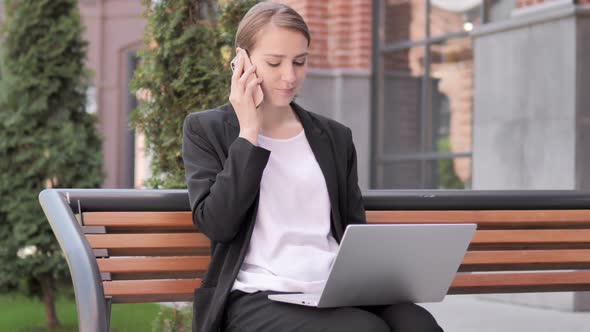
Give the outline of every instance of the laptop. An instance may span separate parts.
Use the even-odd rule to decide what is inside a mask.
[[[338,253],[332,265],[326,284],[320,294],[289,293],[267,295],[270,300],[321,308],[373,305],[383,305],[408,302],[414,303],[439,302],[443,300],[455,276],[476,229],[477,224],[395,224],[377,225],[348,225],[341,241]]]

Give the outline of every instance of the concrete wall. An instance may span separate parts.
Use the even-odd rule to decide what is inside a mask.
[[[517,16],[508,21],[484,26],[474,32],[474,86],[474,108],[473,189],[590,189],[590,96],[587,92],[590,85],[590,40],[589,7],[564,4]],[[502,294],[482,296],[490,299],[569,311],[590,310],[590,293],[563,293]]]
[[[576,79],[577,83],[576,92],[576,153],[577,157],[576,162],[576,189],[590,190],[590,93],[588,93],[590,86],[590,5],[585,5],[586,10],[579,11],[576,19],[577,25],[577,35],[576,42],[577,58]]]
[[[474,106],[473,189],[573,189],[575,185],[575,129],[576,109],[575,105],[576,77],[576,22],[573,16],[533,23],[522,21],[522,26],[513,22],[490,25],[475,35]]]
[[[577,65],[576,109],[577,113],[576,126],[576,189],[585,190],[590,190],[590,95],[588,92],[590,85],[590,5],[585,5],[583,9],[579,10],[576,17],[577,23],[577,36],[576,40],[577,60]],[[590,292],[577,293],[574,298],[574,309],[582,311],[590,311]]]
[[[368,189],[370,182],[370,74],[368,70],[356,69],[339,69],[329,70],[309,69],[308,75],[296,100],[302,106],[308,110],[331,118],[351,128],[357,153],[359,181],[360,189]]]

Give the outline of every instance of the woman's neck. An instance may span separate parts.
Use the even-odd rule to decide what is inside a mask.
[[[282,127],[294,121],[298,121],[296,116],[293,110],[290,105],[282,107],[275,107],[262,105],[261,109],[263,121],[261,130],[266,131],[271,131],[274,129]]]
[[[267,137],[282,139],[292,137],[301,132],[303,127],[292,107],[288,105],[284,107],[277,107],[271,108],[263,106],[261,109],[263,121],[262,122],[262,126],[259,133]]]

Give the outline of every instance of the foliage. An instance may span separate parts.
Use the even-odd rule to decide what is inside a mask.
[[[134,78],[131,83],[131,90],[137,95],[143,95],[144,99],[132,115],[132,125],[145,134],[148,153],[151,157],[151,177],[147,182],[147,186],[155,188],[186,188],[181,152],[183,120],[188,113],[212,108],[228,102],[231,71],[228,66],[233,47],[233,39],[238,23],[246,12],[258,0],[246,0],[226,1],[218,11],[212,8],[211,1],[187,0],[162,0],[154,4],[149,0],[143,0],[146,7],[145,15],[148,20],[145,37],[145,44],[149,46],[138,53],[142,63],[134,74]]]
[[[53,289],[62,281],[67,280],[68,270],[57,242],[41,209],[37,198],[40,191],[48,187],[98,187],[102,181],[102,164],[101,141],[95,130],[96,116],[86,113],[86,91],[88,84],[88,74],[84,68],[87,44],[82,38],[83,33],[77,1],[73,0],[37,0],[33,1],[5,0],[5,16],[0,32],[2,43],[0,53],[0,220],[0,291],[17,289],[30,296],[45,297],[46,301],[52,301]]]
[[[465,189],[465,184],[461,180],[456,174],[454,168],[454,164],[452,159],[441,159],[437,161],[438,175],[438,179],[439,185],[438,189]],[[438,152],[448,152],[451,150],[450,147],[449,137],[440,138],[438,142]]]
[[[157,332],[190,332],[192,327],[192,306],[188,306],[183,304],[175,304],[172,306],[162,306],[160,311],[152,323],[152,331]]]

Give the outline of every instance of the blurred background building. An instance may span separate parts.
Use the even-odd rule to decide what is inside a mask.
[[[590,94],[586,92],[590,83],[590,0],[281,0],[301,13],[311,28],[312,38],[308,77],[297,100],[308,109],[333,118],[351,127],[357,148],[361,188],[552,189],[590,189]],[[91,109],[98,113],[103,136],[106,178],[104,188],[141,188],[148,169],[142,140],[128,125],[129,114],[137,102],[129,92],[128,83],[137,64],[136,52],[143,46],[144,19],[141,15],[144,9],[139,0],[81,0],[80,7],[90,45],[88,62],[95,75],[89,92]],[[569,310],[590,306],[588,294],[512,295],[509,301],[538,304]]]
[[[325,0],[280,0],[301,12],[311,28],[312,39],[308,78],[298,98],[301,104],[311,110],[339,120],[352,128],[359,156],[359,177],[362,188],[447,188],[510,189],[543,188],[582,189],[590,186],[584,170],[590,161],[586,151],[589,138],[583,129],[589,126],[589,115],[583,109],[589,104],[583,88],[588,80],[589,46],[588,0]],[[128,117],[137,102],[129,92],[128,83],[137,64],[136,51],[141,48],[145,21],[141,14],[144,9],[139,0],[81,0],[81,10],[89,43],[89,65],[95,74],[89,94],[92,108],[99,114],[102,133],[105,137],[105,187],[140,187],[147,170],[142,141],[128,125]]]
[[[148,167],[144,155],[141,139],[136,139],[135,131],[129,125],[129,115],[136,105],[136,98],[130,94],[128,85],[137,64],[136,52],[143,47],[143,39],[146,20],[142,15],[144,8],[140,0],[80,0],[80,7],[82,19],[86,26],[86,38],[90,42],[88,50],[88,64],[94,75],[91,88],[89,89],[90,109],[97,111],[100,121],[100,131],[104,138],[103,148],[106,178],[104,188],[127,188],[140,187]]]

